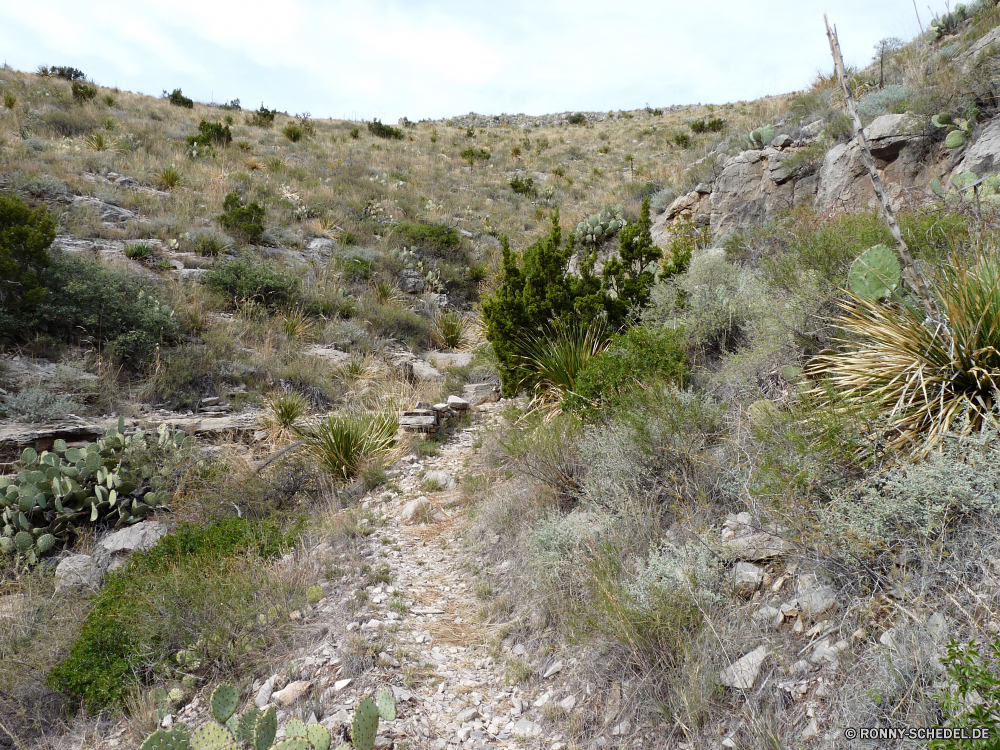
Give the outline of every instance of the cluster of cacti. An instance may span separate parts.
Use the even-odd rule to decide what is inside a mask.
[[[929,184],[929,188],[936,196],[950,203],[956,203],[976,197],[1000,205],[1000,176],[994,176],[981,180],[975,172],[963,172],[952,177],[947,188],[939,178],[932,179]]]
[[[576,230],[576,240],[585,244],[595,244],[616,235],[626,224],[623,214],[623,207],[620,203],[603,208],[598,214],[593,215],[578,223]]]
[[[856,296],[873,299],[886,298],[898,287],[901,275],[901,268],[894,252],[884,245],[876,245],[863,252],[853,263],[848,273],[848,285],[850,292]]]
[[[234,686],[220,685],[213,691],[210,701],[211,719],[191,733],[183,723],[176,723],[169,729],[158,730],[145,739],[139,750],[235,750],[247,745],[253,750],[329,750],[333,741],[328,729],[318,724],[307,725],[299,719],[292,718],[286,723],[284,738],[276,742],[277,722],[275,709],[271,705],[262,711],[252,706],[241,714],[236,713],[239,703],[239,692]],[[390,690],[382,688],[375,699],[366,698],[361,701],[355,712],[350,729],[350,744],[341,744],[336,750],[372,750],[378,730],[379,718],[392,722],[396,717],[396,702]],[[166,715],[157,710],[157,717],[161,720]]]
[[[764,127],[755,129],[742,137],[744,144],[750,147],[759,149],[771,143],[775,136],[775,130],[770,124]]]
[[[57,540],[66,536],[70,524],[75,521],[113,521],[115,525],[126,525],[140,521],[169,499],[167,476],[170,462],[193,445],[193,439],[164,425],[157,430],[153,453],[142,430],[130,435],[124,435],[124,423],[120,418],[118,429],[111,428],[102,439],[81,448],[69,447],[63,439],[55,441],[52,452],[25,449],[22,454],[23,469],[13,478],[0,477],[0,552],[21,555],[32,564],[54,547]]]
[[[937,17],[931,21],[928,27],[929,31],[934,35],[935,39],[939,39],[944,36],[955,32],[961,23],[971,16],[968,6],[959,3],[954,10],[941,16]]]
[[[973,122],[963,118],[953,118],[948,112],[944,112],[932,117],[932,122],[936,127],[946,129],[948,134],[945,143],[946,147],[950,149],[959,148],[967,143],[972,134]]]

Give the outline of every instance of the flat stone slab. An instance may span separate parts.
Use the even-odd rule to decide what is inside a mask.
[[[724,686],[739,689],[752,689],[759,675],[761,668],[770,655],[770,648],[766,645],[761,645],[738,660],[722,671],[719,682]]]

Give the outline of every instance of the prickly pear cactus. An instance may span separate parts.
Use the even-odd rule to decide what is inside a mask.
[[[939,128],[946,128],[953,124],[953,120],[951,114],[943,111],[942,113],[932,116],[932,124]]]
[[[324,594],[322,587],[317,585],[307,588],[306,595],[307,601],[311,604],[316,604],[323,598]]]
[[[329,750],[331,743],[331,737],[329,731],[324,727],[318,724],[311,724],[306,729],[307,738],[314,750]]]
[[[285,734],[286,738],[307,738],[306,726],[304,722],[297,718],[293,718],[288,720],[285,726]]]
[[[216,721],[225,724],[235,712],[239,703],[239,692],[234,686],[223,684],[216,687],[211,696],[211,712]]]
[[[394,721],[396,717],[396,701],[391,691],[387,688],[382,688],[379,692],[375,700],[379,715],[384,721]]]
[[[874,299],[886,297],[899,286],[901,270],[894,252],[884,245],[877,245],[870,248],[860,255],[852,265],[848,275],[848,288],[855,296]]]
[[[207,722],[195,730],[191,737],[190,743],[192,750],[225,750],[235,743],[235,739],[231,732],[225,726],[212,722]]]
[[[959,148],[965,145],[968,139],[966,134],[964,131],[956,129],[948,133],[945,142],[945,146],[950,149],[954,149]]]
[[[294,738],[287,738],[280,741],[273,746],[272,750],[313,750],[312,746],[306,738],[300,737],[296,737]]]
[[[273,742],[277,731],[277,721],[275,707],[269,706],[256,720],[254,727],[254,732],[252,745],[254,750],[268,750]]]
[[[191,750],[191,746],[189,736],[184,725],[177,725],[169,730],[159,730],[150,735],[140,746],[138,750]]]
[[[365,698],[359,704],[355,712],[351,727],[351,739],[355,750],[372,750],[377,733],[379,714],[376,704],[369,698]]]
[[[593,215],[578,223],[575,234],[577,240],[586,245],[592,245],[610,238],[618,233],[626,224],[623,213],[623,207],[620,203],[603,208],[600,213]]]
[[[254,745],[254,732],[256,723],[261,713],[255,706],[251,706],[240,715],[237,723],[236,736],[240,741],[250,745]]]

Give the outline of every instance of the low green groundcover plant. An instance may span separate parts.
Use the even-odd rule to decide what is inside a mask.
[[[69,697],[71,702],[93,711],[120,704],[137,683],[175,681],[192,688],[201,680],[246,667],[255,654],[286,635],[288,624],[287,608],[305,595],[269,572],[264,562],[279,556],[292,547],[299,526],[285,532],[276,520],[254,521],[233,517],[206,525],[182,523],[175,532],[162,538],[150,552],[134,554],[127,565],[109,575],[108,583],[97,597],[68,656],[49,673],[48,685]]]

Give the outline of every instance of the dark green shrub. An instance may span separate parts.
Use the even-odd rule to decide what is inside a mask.
[[[662,251],[652,243],[649,199],[648,195],[643,198],[639,220],[622,228],[619,233],[619,252],[605,263],[602,272],[602,286],[605,293],[604,305],[609,325],[616,329],[625,324],[628,317],[648,304],[651,288],[656,279],[657,262],[662,256]],[[596,246],[591,252],[592,258],[596,258]]]
[[[44,298],[45,292],[41,276],[50,263],[49,248],[56,236],[56,226],[45,207],[32,208],[13,195],[0,193],[0,316],[35,305]]]
[[[928,746],[936,750],[987,750],[996,747],[996,738],[1000,728],[998,713],[1000,708],[1000,636],[994,636],[993,641],[986,645],[992,659],[982,656],[974,639],[964,646],[952,638],[947,645],[947,656],[940,661],[947,670],[949,687],[954,689],[944,691],[935,697],[940,701],[943,715],[941,726],[955,729],[965,728],[971,738],[973,729],[986,730],[987,735],[985,739],[932,741]]]
[[[44,75],[55,76],[68,81],[81,81],[85,80],[86,76],[83,71],[70,66],[51,66],[47,68],[43,67],[39,69],[39,74]]]
[[[405,246],[413,246],[440,257],[455,257],[461,243],[459,233],[454,229],[445,225],[427,224],[408,222],[402,222],[395,227],[395,232]]]
[[[232,142],[232,134],[229,126],[202,120],[199,124],[199,134],[187,137],[187,143],[189,147],[198,145],[203,146],[219,145],[226,146]]]
[[[725,127],[725,122],[719,118],[711,118],[709,119],[701,120],[690,123],[689,127],[694,133],[699,134],[709,132],[721,132]]]
[[[244,205],[238,192],[232,191],[225,197],[223,205],[223,213],[216,217],[216,221],[224,228],[228,230],[244,241],[251,244],[259,243],[263,237],[265,229],[264,224],[265,208],[254,201]]]
[[[91,712],[121,703],[134,685],[179,678],[186,672],[208,680],[229,672],[287,633],[287,609],[297,591],[289,589],[265,571],[262,561],[275,558],[292,546],[297,528],[285,533],[276,521],[254,521],[235,518],[215,522],[205,526],[183,523],[173,534],[163,537],[151,551],[132,555],[127,566],[111,574],[104,590],[98,595],[68,656],[51,671],[48,684]],[[268,625],[261,628],[261,616]]]
[[[376,119],[367,124],[368,131],[379,138],[401,140],[404,138],[404,132],[400,129],[385,125]]]
[[[269,110],[262,104],[260,108],[249,115],[246,119],[247,124],[252,126],[264,128],[269,128],[273,126],[277,110]]]
[[[304,137],[305,133],[302,127],[294,123],[290,123],[282,131],[286,138],[292,142],[297,143]]]
[[[580,113],[576,113],[569,116],[568,120],[569,124],[574,125],[582,125],[586,123],[586,118],[584,114]]]
[[[682,385],[688,371],[684,348],[684,333],[677,329],[637,326],[612,338],[607,348],[590,361],[576,379],[576,392],[565,399],[564,408],[594,411],[602,406],[613,408],[636,391],[668,381],[676,386]]]
[[[87,340],[134,368],[141,368],[152,359],[159,344],[175,342],[180,332],[178,323],[172,311],[159,300],[159,291],[156,283],[142,277],[106,268],[93,260],[62,256],[53,260],[43,279],[45,294],[39,302],[10,314],[0,313],[0,339],[24,340],[43,333],[62,341],[73,342]]]
[[[529,177],[523,178],[519,176],[515,176],[510,182],[511,189],[518,194],[536,197],[537,195],[537,190],[534,186],[533,178]]]
[[[673,140],[674,143],[682,148],[689,148],[692,142],[690,135],[684,132],[679,132],[674,135]]]
[[[479,147],[471,147],[463,150],[460,154],[461,158],[468,162],[472,168],[477,161],[485,161],[491,159],[491,153],[486,149]]]
[[[71,85],[71,90],[74,101],[80,104],[93,100],[96,96],[98,91],[95,85],[79,81],[74,81]]]
[[[190,109],[193,109],[194,104],[193,100],[183,95],[182,90],[179,87],[168,94],[164,91],[164,97],[166,97],[171,105],[178,106]]]
[[[351,138],[356,140],[360,137],[360,133],[359,128],[355,126],[350,129],[349,134]]]
[[[258,259],[239,258],[227,261],[212,268],[205,277],[205,284],[229,299],[237,306],[252,301],[273,309],[293,307],[299,298],[300,280],[288,271],[276,268]]]

